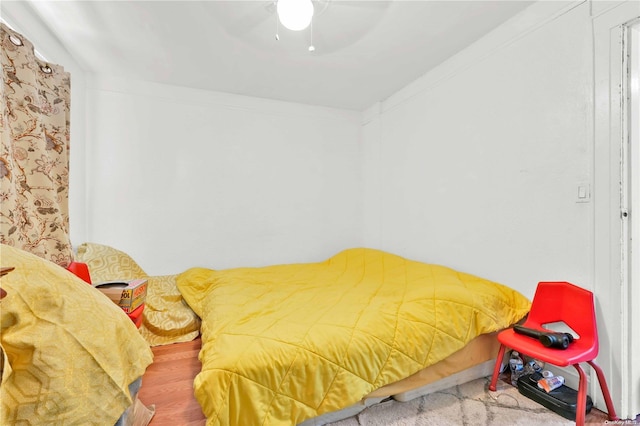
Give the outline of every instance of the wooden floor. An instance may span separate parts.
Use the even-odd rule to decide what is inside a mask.
[[[149,425],[156,426],[200,426],[205,425],[205,418],[200,407],[193,394],[193,379],[200,370],[201,366],[197,356],[201,346],[200,338],[193,341],[156,347],[152,348],[154,355],[154,361],[144,374],[139,395],[140,400],[147,406],[155,404],[156,412]]]
[[[200,370],[201,366],[197,356],[201,346],[200,338],[190,342],[154,347],[154,362],[147,370],[143,378],[142,385],[139,395],[140,400],[147,406],[155,404],[156,413],[151,421],[150,426],[205,426],[205,418],[199,405],[193,395],[193,379]],[[593,424],[604,424],[607,419],[606,414],[594,408],[586,417],[586,423]]]

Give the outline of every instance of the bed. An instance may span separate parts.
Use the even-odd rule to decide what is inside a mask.
[[[337,254],[324,262],[235,269],[218,271],[196,267],[177,276],[177,286],[188,304],[202,320],[201,370],[194,382],[195,394],[210,425],[296,425],[345,408],[362,406],[363,400],[380,398],[413,390],[413,385],[399,383],[403,378],[419,384],[421,371],[462,350],[479,336],[496,332],[520,320],[529,311],[529,301],[517,292],[505,286],[441,266],[412,261],[381,251],[369,249],[350,249]],[[402,392],[384,388],[393,384]]]
[[[490,374],[498,347],[495,333],[521,319],[528,311],[531,302],[510,288],[444,267],[415,262],[381,251],[366,249],[349,249],[318,263],[221,270],[194,268],[175,275],[149,276],[125,253],[104,245],[85,243],[78,248],[76,260],[88,264],[93,282],[147,278],[149,282],[143,322],[137,333],[148,347],[189,341],[200,335],[202,340],[200,355],[202,370],[194,379],[194,392],[210,425],[286,424],[321,425],[351,416],[368,406],[389,397],[404,400]],[[150,360],[143,357],[135,369],[119,381],[121,404],[109,413],[111,419],[135,400],[125,385],[136,379]],[[136,352],[144,354],[145,350],[137,346]]]

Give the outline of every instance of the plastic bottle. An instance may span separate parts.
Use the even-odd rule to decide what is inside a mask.
[[[523,360],[520,355],[517,351],[512,351],[510,357],[509,363],[511,374],[511,383],[513,386],[517,386],[517,382],[518,378],[525,374],[524,369],[524,364]]]
[[[544,362],[535,359],[531,359],[524,365],[525,374],[532,374],[536,372],[541,372],[544,367]]]

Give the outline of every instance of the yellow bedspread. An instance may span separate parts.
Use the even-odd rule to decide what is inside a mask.
[[[505,286],[440,266],[421,263],[383,252],[369,249],[349,249],[321,263],[286,265],[218,271],[199,268],[188,270],[177,278],[178,287],[189,304],[202,319],[201,371],[194,382],[196,396],[210,425],[293,425],[315,416],[351,405],[375,389],[408,376],[446,357],[461,348],[477,335],[502,329],[522,318],[529,311],[530,303],[524,296]]]
[[[0,280],[0,285],[8,294],[0,301],[2,377],[0,385],[0,425],[24,424],[41,425],[112,425],[133,402],[127,386],[142,375],[153,358],[152,352],[133,324],[120,308],[98,291],[58,265],[7,245],[0,245],[1,266],[16,268]]]

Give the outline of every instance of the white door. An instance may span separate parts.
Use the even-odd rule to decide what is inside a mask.
[[[631,380],[629,384],[629,397],[632,402],[632,413],[639,413],[640,389],[640,321],[640,257],[640,96],[639,92],[640,78],[640,21],[636,21],[625,26],[623,35],[627,54],[624,58],[623,75],[623,142],[628,148],[622,162],[625,169],[622,182],[623,188],[622,195],[624,204],[622,218],[625,229],[625,245],[623,245],[623,256],[627,256],[628,262],[626,274],[630,293],[628,311],[631,325],[629,363]]]
[[[640,17],[640,1],[628,1],[620,3],[594,2],[592,10],[598,10],[594,17],[594,128],[594,291],[596,298],[601,347],[598,361],[604,369],[617,413],[623,419],[635,418],[640,411],[640,313],[637,308],[640,303],[640,176],[640,145],[638,141],[638,66],[638,21]],[[591,394],[594,400],[601,400],[600,391],[597,387],[597,380],[591,380]]]

